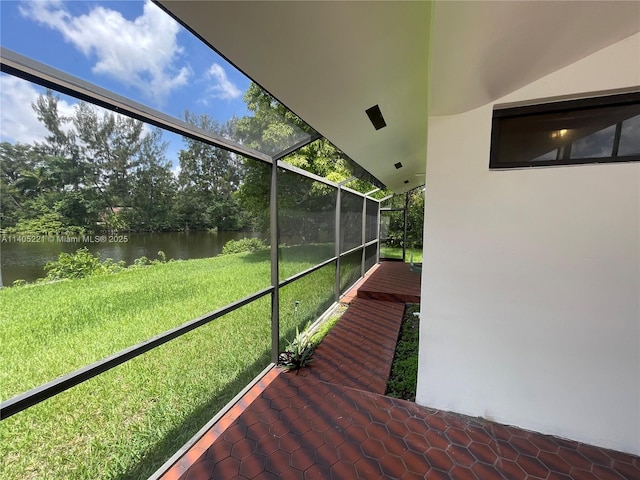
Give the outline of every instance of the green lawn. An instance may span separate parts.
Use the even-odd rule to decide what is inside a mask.
[[[394,247],[382,246],[380,250],[380,258],[382,259],[386,258],[391,259],[402,259],[402,247]],[[418,248],[407,248],[405,261],[409,262],[411,258],[411,254],[413,254],[413,262],[417,263],[422,262],[422,247]]]
[[[270,299],[269,295],[215,321],[0,423],[0,479],[145,479],[270,362]],[[204,259],[173,262],[78,280],[0,290],[0,380],[2,399],[7,398],[167,330],[270,285],[269,251]],[[281,290],[281,338],[292,338],[296,325],[303,326],[332,303],[335,266],[329,265]],[[281,279],[312,266],[318,260],[305,249],[287,248],[281,268]]]

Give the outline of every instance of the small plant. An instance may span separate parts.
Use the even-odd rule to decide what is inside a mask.
[[[100,261],[100,258],[95,256],[89,252],[86,247],[77,250],[74,254],[64,253],[60,254],[57,261],[51,261],[46,263],[44,268],[47,272],[47,280],[73,279],[82,278],[103,272],[104,268]]]
[[[133,267],[145,267],[152,264],[152,262],[148,257],[144,256],[134,259]]]
[[[312,356],[315,346],[306,328],[301,333],[298,327],[296,327],[296,335],[293,340],[289,342],[287,347],[284,352],[280,353],[279,358],[279,364],[284,368],[288,370],[298,370],[312,362]]]
[[[102,262],[103,272],[106,273],[116,273],[121,271],[127,268],[126,266],[126,262],[121,260],[122,261],[115,262],[112,258],[108,258]]]
[[[157,252],[159,259],[151,260],[146,256],[142,256],[135,259],[133,264],[130,268],[141,268],[149,266],[154,265],[162,264],[167,262],[166,255],[164,251],[161,250]]]
[[[222,251],[222,255],[234,254],[246,252],[251,252],[262,249],[266,248],[265,243],[261,240],[257,238],[244,238],[240,240],[229,240],[223,247]]]

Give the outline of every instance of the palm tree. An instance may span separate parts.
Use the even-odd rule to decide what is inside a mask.
[[[25,196],[36,196],[40,195],[51,186],[51,179],[48,171],[43,165],[31,171],[22,171],[19,178],[16,180],[15,185]]]

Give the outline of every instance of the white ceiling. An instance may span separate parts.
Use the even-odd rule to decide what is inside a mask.
[[[509,2],[399,1],[322,1],[276,2],[159,0],[160,4],[239,68],[394,191],[401,192],[424,184],[428,115],[443,115],[462,112],[485,104],[640,30],[640,2],[513,1]],[[380,107],[388,126],[376,132],[364,111],[377,103]],[[399,171],[393,166],[397,161],[404,165]]]

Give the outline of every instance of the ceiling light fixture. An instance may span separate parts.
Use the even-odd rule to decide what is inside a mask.
[[[567,129],[559,129],[561,130],[551,132],[550,136],[552,139],[565,137],[567,135],[568,131]]]
[[[382,113],[378,105],[375,105],[366,110],[366,113],[374,127],[377,131],[387,125],[382,115]]]

